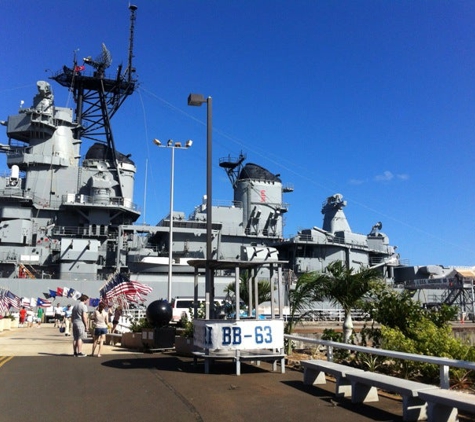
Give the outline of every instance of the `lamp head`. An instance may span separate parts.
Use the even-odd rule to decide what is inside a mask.
[[[160,146],[161,146],[161,144],[160,140],[156,139],[154,139],[153,142],[155,145]]]
[[[188,148],[191,147],[193,143],[193,141],[191,140],[187,140],[185,145],[187,149]]]
[[[207,101],[202,94],[196,94],[190,93],[188,99],[188,105],[193,106],[202,106],[200,105]]]
[[[170,139],[169,141],[168,139],[167,146],[170,147],[173,145],[173,141]]]

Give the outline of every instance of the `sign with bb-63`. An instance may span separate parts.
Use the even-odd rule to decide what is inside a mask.
[[[242,350],[284,348],[284,320],[203,320],[197,319],[193,321],[194,329],[194,344],[199,347],[212,350],[220,349],[221,350]]]

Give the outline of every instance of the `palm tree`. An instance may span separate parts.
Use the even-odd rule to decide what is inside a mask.
[[[312,273],[305,273],[298,278],[295,289],[289,291],[290,314],[283,331],[287,334],[292,334],[295,324],[300,320],[305,317],[305,314],[312,308],[311,304],[314,296],[314,286]],[[289,341],[287,345],[287,354],[291,354],[292,343]]]
[[[377,291],[384,286],[384,283],[376,270],[368,268],[362,268],[359,272],[355,272],[353,268],[349,268],[341,261],[336,261],[327,266],[325,273],[310,273],[308,276],[309,282],[313,284],[313,300],[316,301],[328,300],[335,305],[339,304],[343,309],[345,316],[343,327],[344,342],[348,342],[352,333],[353,327],[351,314],[351,310],[358,307],[371,292]]]
[[[249,271],[245,271],[240,274],[239,292],[240,300],[244,302],[247,305],[249,302],[250,293],[249,292],[249,279],[251,275]],[[271,286],[269,281],[265,280],[259,280],[258,283],[258,298],[253,298],[256,302],[254,305],[257,307],[258,304],[270,300],[271,294]],[[235,283],[230,283],[225,287],[224,291],[230,298],[235,297]],[[249,314],[251,314],[252,310],[249,310]]]

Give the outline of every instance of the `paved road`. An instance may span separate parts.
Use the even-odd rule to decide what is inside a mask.
[[[204,374],[202,363],[194,367],[192,359],[177,357],[174,352],[147,354],[130,352],[115,346],[106,346],[102,357],[76,358],[72,356],[71,337],[66,338],[49,324],[38,328],[22,328],[0,334],[0,422],[42,421],[165,421],[169,422],[206,421],[322,421],[349,421],[353,422],[376,421],[401,421],[402,407],[399,401],[384,397],[377,403],[354,405],[347,399],[333,400],[333,384],[329,383],[323,388],[303,385],[302,372],[288,368],[285,374],[271,372],[271,366],[265,363],[259,367],[248,364],[242,364],[242,376],[236,376],[234,363],[221,361],[213,365],[211,374]],[[85,344],[85,351],[89,352],[92,344]]]

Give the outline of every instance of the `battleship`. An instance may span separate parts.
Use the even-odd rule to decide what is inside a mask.
[[[115,274],[120,273],[154,288],[148,300],[166,297],[169,265],[172,256],[173,295],[193,296],[195,269],[189,262],[203,259],[247,261],[271,255],[284,263],[283,280],[289,290],[301,274],[310,271],[324,271],[329,263],[339,259],[352,268],[374,268],[390,283],[405,281],[397,273],[403,267],[395,246],[391,246],[387,235],[382,232],[382,222],[375,222],[365,234],[353,233],[344,212],[346,202],[341,194],[337,193],[325,199],[322,205],[323,224],[299,231],[295,236],[286,238],[284,232],[284,216],[290,209],[283,197],[293,191],[293,186],[283,184],[280,175],[247,160],[245,155],[222,157],[218,163],[228,177],[234,193],[228,204],[208,204],[205,195],[188,217],[182,211],[174,211],[154,225],[137,224],[140,213],[134,199],[136,165],[127,151],[121,152],[116,148],[111,122],[115,114],[137,87],[136,71],[133,65],[134,31],[137,7],[129,6],[130,18],[128,60],[125,69],[121,64],[113,76],[106,74],[112,62],[110,53],[104,44],[98,58],[87,57],[80,61],[75,55],[72,65],[65,66],[47,81],[39,80],[31,103],[0,123],[6,127],[6,140],[0,144],[0,151],[6,155],[7,172],[0,179],[0,285],[23,297],[34,297],[58,286],[65,286],[92,296]],[[222,297],[234,276],[233,269],[225,268],[215,271],[215,297]],[[75,108],[62,107],[55,103],[53,83],[72,92]],[[212,208],[211,257],[207,257],[207,206]],[[198,285],[202,296],[205,274],[198,272]],[[270,276],[263,271],[258,276],[264,279]],[[172,225],[174,242],[169,241]],[[414,271],[409,278],[418,277]]]

